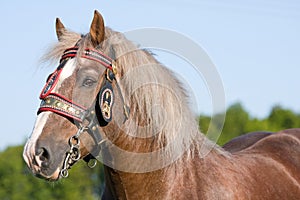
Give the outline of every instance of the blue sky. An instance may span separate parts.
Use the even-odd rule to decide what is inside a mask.
[[[295,0],[245,0],[241,1],[235,0],[191,0],[181,1],[177,0],[153,1],[132,0],[90,1],[35,1],[31,0],[23,1],[10,0],[0,2],[0,21],[2,26],[0,34],[2,48],[0,49],[1,61],[1,104],[2,108],[1,121],[2,130],[0,144],[0,150],[9,145],[22,144],[32,130],[39,101],[38,96],[47,76],[56,66],[49,68],[40,68],[38,61],[49,45],[56,41],[54,26],[55,18],[60,17],[65,25],[72,30],[84,33],[88,32],[94,9],[99,10],[104,17],[107,25],[114,29],[122,32],[145,27],[157,27],[176,31],[189,37],[204,49],[216,66],[221,76],[225,90],[227,106],[239,100],[254,117],[266,117],[273,105],[278,104],[300,113],[299,94],[300,77],[300,2]],[[191,80],[191,84],[194,89],[199,87],[199,91],[195,91],[199,112],[204,113],[209,113],[209,94],[205,89],[205,84],[198,80]],[[178,73],[181,73],[184,63],[174,56],[163,53],[155,52],[159,60]]]

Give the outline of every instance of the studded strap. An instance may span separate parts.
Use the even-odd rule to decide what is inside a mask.
[[[50,111],[58,114],[72,118],[80,122],[84,120],[85,113],[87,109],[75,104],[70,100],[58,94],[54,93],[51,93],[43,99],[42,100],[38,113],[46,111]]]

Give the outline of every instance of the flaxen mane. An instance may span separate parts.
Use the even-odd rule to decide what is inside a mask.
[[[189,155],[193,155],[194,153],[201,154],[200,148],[204,145],[209,148],[212,148],[213,143],[206,139],[203,134],[199,131],[197,122],[193,112],[192,112],[188,102],[188,96],[183,86],[171,71],[157,61],[148,51],[140,49],[130,41],[126,39],[124,35],[107,28],[106,29],[107,40],[103,43],[108,43],[106,51],[116,60],[118,70],[122,72],[122,79],[120,83],[121,87],[125,90],[125,96],[128,98],[126,102],[131,102],[130,109],[135,111],[131,119],[124,127],[126,133],[134,138],[139,137],[144,138],[153,137],[153,139],[159,147],[167,146],[164,156],[174,157],[175,156],[181,156],[184,151],[188,150]],[[222,152],[219,147],[214,147],[218,152]],[[144,145],[141,141],[140,145]]]

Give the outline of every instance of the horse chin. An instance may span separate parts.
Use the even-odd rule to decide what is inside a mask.
[[[51,163],[53,164],[46,167],[37,165],[36,164],[34,160],[30,166],[29,164],[29,168],[33,171],[32,172],[35,176],[44,180],[51,181],[58,181],[61,177],[62,179],[61,172],[61,171],[63,167],[63,161],[64,163],[63,157],[61,161],[62,162],[56,163]],[[71,166],[67,167],[70,168],[70,167]],[[75,164],[74,162],[73,164]]]
[[[61,178],[60,174],[60,170],[59,168],[51,175],[46,175],[41,172],[39,173],[33,174],[37,177],[48,181],[54,182],[55,181],[57,181]]]

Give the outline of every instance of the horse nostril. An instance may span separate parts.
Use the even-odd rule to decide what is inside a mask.
[[[40,163],[41,167],[48,167],[49,165],[50,154],[49,153],[45,148],[39,148],[36,152],[36,154],[37,160],[38,158],[40,162],[37,163]]]

